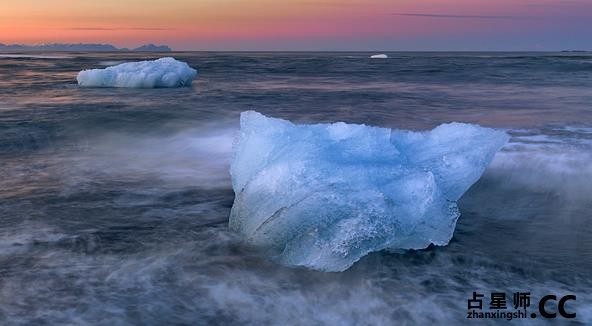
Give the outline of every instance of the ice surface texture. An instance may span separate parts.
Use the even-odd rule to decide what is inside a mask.
[[[156,60],[125,63],[103,69],[98,69],[84,70],[78,73],[77,80],[79,85],[85,87],[113,87],[136,88],[166,88],[190,86],[192,82],[197,76],[197,71],[184,62],[178,61],[173,58],[168,57]]]
[[[416,132],[342,123],[305,125],[297,125],[285,120],[270,118],[253,111],[242,112],[240,123],[240,134],[235,143],[231,169],[233,188],[236,195],[230,218],[230,228],[241,234],[251,244],[264,249],[273,259],[290,266],[301,266],[324,271],[343,271],[369,252],[390,249],[421,249],[431,245],[447,245],[452,236],[459,214],[456,202],[469,187],[478,180],[497,152],[510,138],[505,132],[469,124],[453,123],[441,125],[429,132]]]

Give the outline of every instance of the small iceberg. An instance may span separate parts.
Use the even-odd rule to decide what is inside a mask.
[[[370,58],[375,59],[386,59],[389,57],[385,54],[377,54],[375,55],[371,55]]]
[[[239,134],[234,146],[234,153],[230,170],[235,197],[230,216],[230,228],[244,237],[249,244],[262,249],[271,259],[288,266],[300,266],[323,271],[344,271],[368,253],[383,250],[422,249],[432,244],[442,246],[450,241],[460,214],[456,202],[470,186],[478,180],[497,152],[510,138],[505,132],[469,124],[457,123],[443,124],[428,132],[416,132],[342,123],[298,125],[285,120],[270,118],[253,111],[241,113]]]
[[[96,69],[84,70],[78,73],[77,79],[78,83],[81,87],[107,87],[130,88],[169,88],[190,86],[192,82],[197,76],[197,70],[190,67],[187,63],[176,60],[170,57],[166,57],[151,61],[145,61],[124,63],[102,69]]]

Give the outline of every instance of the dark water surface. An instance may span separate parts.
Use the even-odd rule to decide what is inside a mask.
[[[74,53],[37,56],[0,55],[0,324],[148,325],[177,324],[222,324],[371,325],[457,323],[466,321],[467,300],[474,291],[486,294],[506,291],[510,303],[514,292],[532,292],[534,313],[539,297],[549,294],[577,294],[577,301],[570,304],[580,324],[592,322],[592,57],[584,53],[391,53],[389,60],[369,59],[367,53],[175,53],[171,55],[199,69],[200,76],[190,89],[80,89],[74,80],[79,70],[160,57],[152,54],[98,54]],[[303,122],[343,121],[406,129],[428,129],[445,122],[458,121],[508,129],[513,139],[497,156],[481,180],[460,200],[461,216],[451,245],[401,254],[377,253],[367,256],[344,273],[323,273],[277,266],[247,248],[226,228],[233,195],[227,169],[240,111],[253,110],[272,116]],[[534,324],[542,319],[515,321]]]

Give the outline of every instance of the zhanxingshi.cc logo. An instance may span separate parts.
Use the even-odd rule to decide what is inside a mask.
[[[514,292],[510,298],[503,292],[491,292],[487,299],[484,293],[473,292],[471,296],[467,301],[468,310],[467,319],[504,319],[508,320],[530,318],[536,318],[540,316],[547,319],[553,319],[557,318],[572,319],[578,317],[575,308],[576,295],[571,294],[562,296],[552,295],[552,294],[543,296],[537,301],[533,300],[533,307],[531,308],[531,292]]]

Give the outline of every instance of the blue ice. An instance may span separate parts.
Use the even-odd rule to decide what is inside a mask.
[[[125,63],[101,69],[82,70],[77,77],[78,84],[83,87],[110,87],[133,88],[166,88],[190,86],[192,82],[197,76],[197,70],[193,69],[186,63],[168,57],[150,61],[131,62]]]
[[[322,271],[344,271],[368,253],[384,250],[421,249],[431,245],[444,246],[450,241],[460,214],[456,202],[480,177],[497,152],[510,137],[503,131],[462,123],[443,124],[430,131],[418,132],[342,123],[299,125],[286,120],[270,118],[253,111],[241,113],[240,132],[234,146],[234,154],[230,169],[235,198],[230,217],[230,228],[242,235],[249,244],[260,248],[275,261],[288,266],[299,266]]]

